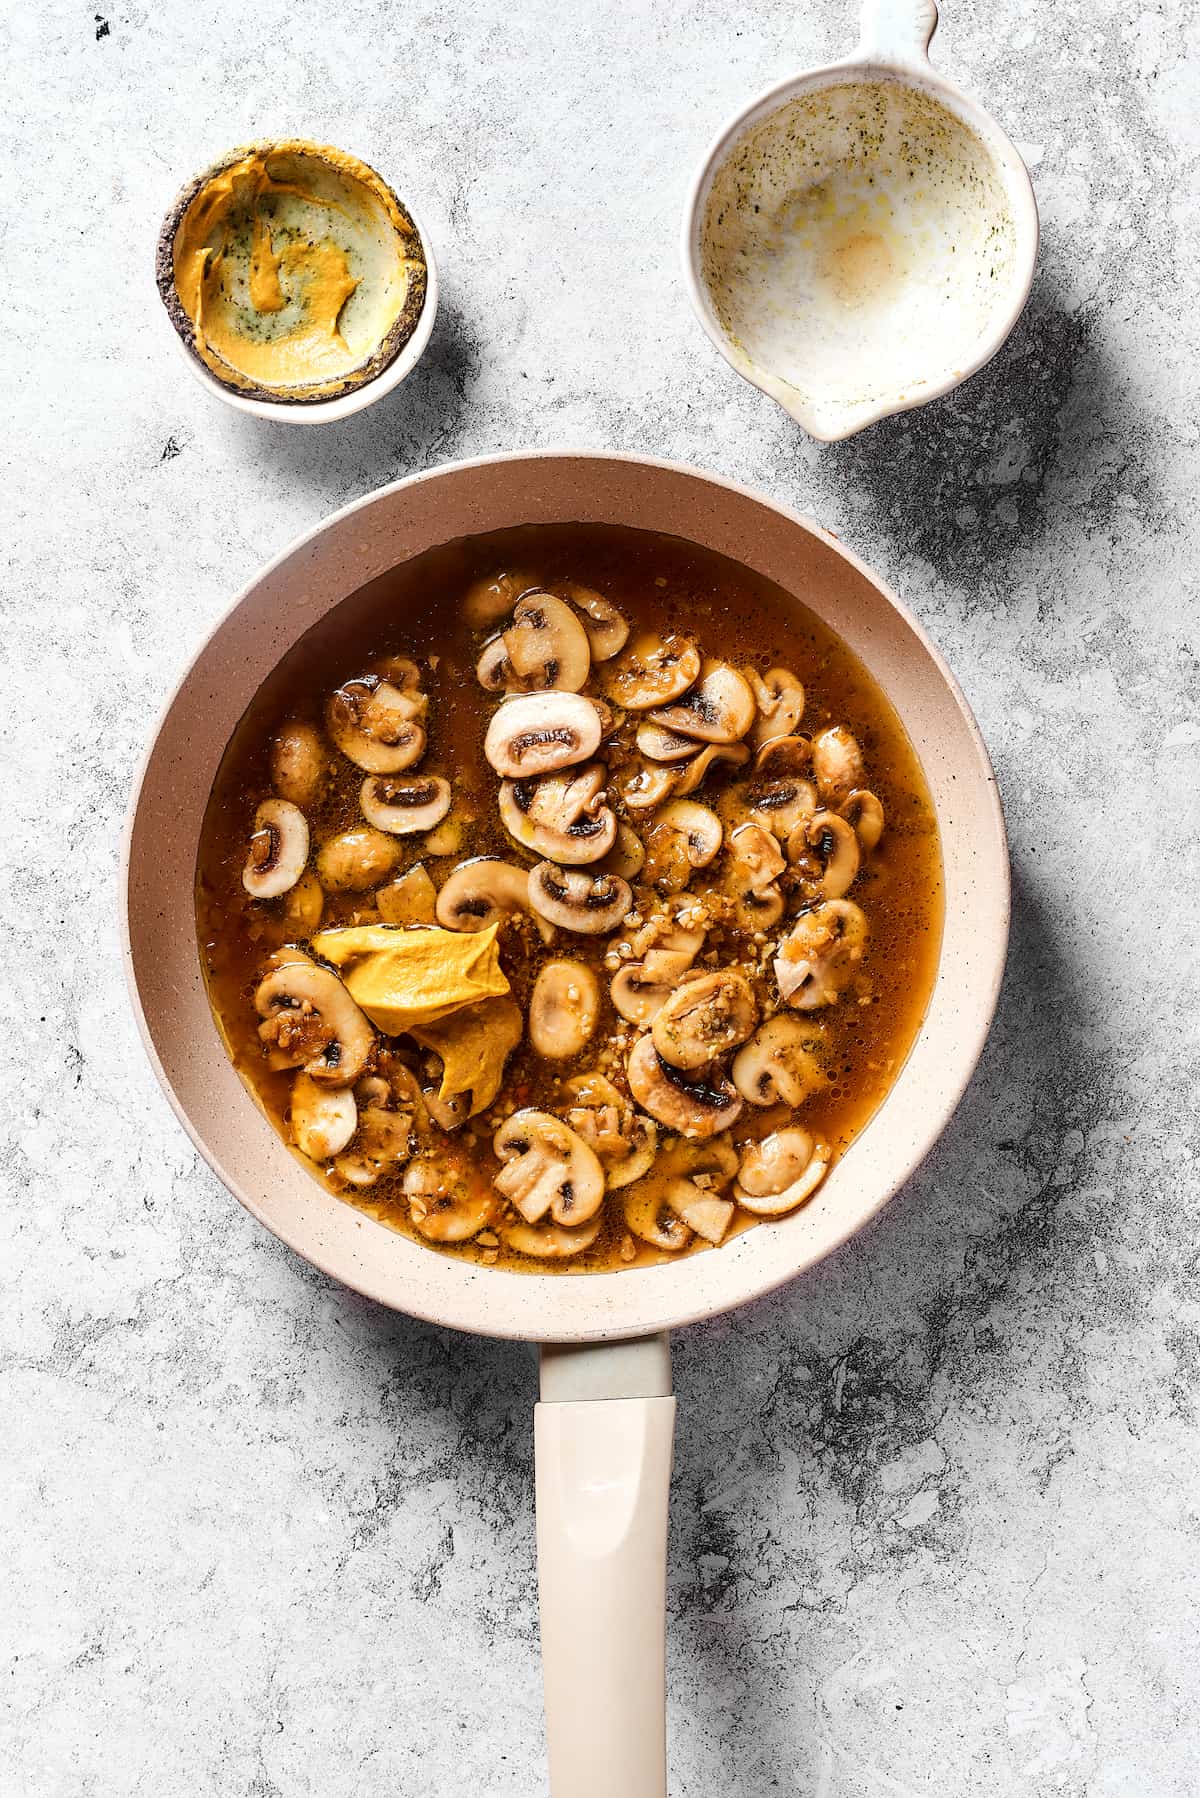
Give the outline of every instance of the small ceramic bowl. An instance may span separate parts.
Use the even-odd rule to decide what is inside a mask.
[[[192,374],[208,391],[236,410],[288,424],[309,425],[338,421],[360,411],[396,388],[413,370],[428,345],[436,316],[438,296],[437,275],[429,235],[409,203],[402,201],[372,168],[345,153],[303,140],[289,139],[249,145],[229,152],[192,179],[178,195],[162,224],[156,252],[156,281],[172,330],[172,337]],[[362,186],[371,214],[359,249],[381,248],[393,230],[403,246],[416,239],[421,263],[405,294],[403,308],[377,342],[365,344],[361,363],[345,372],[344,379],[326,379],[318,391],[287,396],[268,385],[238,384],[213,372],[199,352],[193,321],[181,300],[175,265],[176,237],[192,203],[214,179],[238,170],[248,157],[285,157],[284,174],[294,165],[305,166]],[[336,213],[342,196],[330,188],[324,204]],[[373,232],[379,241],[373,247],[369,240]],[[244,281],[243,270],[233,280]]]
[[[969,377],[1001,347],[1024,307],[1032,280],[1040,233],[1029,173],[1011,141],[975,102],[931,67],[926,50],[938,22],[934,0],[865,0],[858,50],[841,62],[803,73],[770,89],[724,127],[700,166],[685,213],[682,261],[692,303],[708,336],[738,373],[773,398],[818,441],[840,440],[885,416],[926,403]]]

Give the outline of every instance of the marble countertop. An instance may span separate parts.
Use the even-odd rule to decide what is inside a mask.
[[[20,8],[9,21],[3,358],[10,369],[4,505],[3,1162],[4,1661],[0,1789],[27,1798],[273,1798],[544,1793],[530,1480],[534,1354],[413,1324],[331,1286],[263,1233],[199,1163],[154,1084],[132,1028],[117,960],[115,868],[133,765],[183,660],[256,566],[340,503],[412,470],[504,447],[577,445],[663,453],[739,478],[818,517],[884,573],[931,629],[968,691],[996,761],[1012,833],[1016,930],[997,1027],[966,1101],[934,1157],[871,1231],[788,1291],[676,1340],[681,1409],[668,1584],[673,1794],[841,1798],[1192,1798],[1200,1787],[1196,1220],[1200,668],[1197,610],[1196,236],[1198,9],[946,0],[937,60],[993,108],[1033,163],[1045,240],[1029,310],[1003,353],[959,393],[834,448],[816,446],[715,357],[686,308],[675,251],[689,171],[720,120],[761,85],[847,48],[854,25],[838,8],[610,0],[194,7],[188,5]],[[429,222],[445,295],[428,359],[388,402],[341,426],[298,432],[233,415],[187,378],[149,278],[156,224],[184,176],[233,141],[292,131],[341,143],[378,163]]]

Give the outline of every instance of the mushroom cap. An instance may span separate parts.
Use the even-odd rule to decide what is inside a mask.
[[[766,1216],[781,1215],[796,1208],[815,1191],[825,1176],[831,1158],[827,1146],[814,1140],[806,1129],[794,1127],[782,1130],[743,1148],[733,1195],[738,1204],[755,1215]]]
[[[282,725],[270,745],[270,767],[272,784],[277,796],[301,807],[312,804],[318,797],[325,782],[328,759],[328,752],[320,733],[312,723],[292,718]]]
[[[484,754],[497,774],[517,781],[586,761],[601,743],[602,719],[590,700],[574,692],[548,691],[516,696],[505,701],[492,716],[485,735]]]
[[[546,963],[537,974],[529,1002],[528,1024],[530,1041],[535,1051],[546,1060],[567,1060],[580,1053],[594,1033],[599,1017],[600,992],[596,974],[586,964],[559,959]]]
[[[865,955],[869,932],[866,916],[856,904],[843,898],[820,902],[799,916],[780,945],[773,966],[781,996],[795,1009],[808,1011],[837,1002]]]
[[[393,834],[384,832],[371,825],[339,833],[322,844],[317,855],[317,872],[326,891],[365,892],[377,886],[394,874],[403,853]]]
[[[465,622],[473,629],[487,628],[508,614],[522,594],[536,586],[534,581],[517,572],[501,571],[477,579],[468,586],[461,602],[461,609]]]
[[[852,824],[857,834],[863,854],[869,854],[876,848],[884,830],[885,818],[884,808],[875,793],[866,788],[855,788],[848,796],[841,808],[843,814]]]
[[[758,823],[750,822],[734,828],[729,841],[731,864],[752,894],[759,897],[773,888],[780,874],[786,871],[788,864],[773,834]]]
[[[318,1082],[302,1071],[294,1079],[289,1104],[289,1125],[293,1140],[301,1153],[316,1162],[324,1162],[337,1155],[349,1144],[358,1126],[358,1110],[353,1092],[349,1086],[333,1087]]]
[[[795,1108],[811,1093],[828,1082],[819,1054],[824,1038],[819,1025],[801,1017],[781,1012],[763,1022],[734,1058],[731,1071],[734,1084],[743,1098],[754,1105],[767,1106],[781,1102]]]
[[[673,991],[656,1013],[652,1027],[652,1040],[661,1060],[680,1070],[703,1069],[745,1041],[752,1033],[758,1020],[758,1007],[749,984],[740,973],[727,969],[701,975]]]
[[[853,827],[840,814],[820,810],[804,828],[802,842],[816,851],[822,863],[821,871],[814,889],[827,899],[841,899],[849,889],[859,872],[861,855],[858,837]],[[788,839],[788,854],[792,858],[792,838]]]
[[[767,828],[781,841],[786,842],[797,826],[807,823],[818,810],[817,790],[810,780],[794,775],[765,779],[754,778],[748,785],[731,794],[727,803],[737,808],[742,816]]]
[[[616,840],[617,818],[606,802],[607,771],[603,763],[593,762],[581,768],[566,768],[528,780],[502,781],[499,799],[500,817],[513,840],[543,857],[574,866],[591,864],[607,854]]]
[[[264,1022],[258,1034],[271,1051],[272,1064],[281,1067],[303,1065],[307,1074],[329,1085],[352,1085],[360,1077],[376,1040],[374,1030],[336,974],[301,955],[274,967],[259,984],[255,993],[255,1008]]]
[[[752,733],[752,741],[756,750],[772,739],[790,736],[802,721],[805,704],[805,693],[802,683],[790,670],[776,666],[761,677],[752,669],[743,670],[754,695],[757,711]]]
[[[661,1058],[649,1034],[638,1039],[630,1053],[627,1064],[629,1086],[636,1103],[660,1123],[688,1138],[708,1138],[734,1123],[742,1110],[742,1099],[720,1070],[708,1068],[702,1078],[690,1077]]]
[[[411,777],[404,779],[386,775],[367,775],[360,788],[360,805],[367,822],[376,829],[395,835],[410,835],[433,828],[446,816],[451,804],[451,784],[442,777]]]
[[[812,759],[813,773],[822,799],[830,806],[841,806],[852,791],[865,785],[865,766],[858,741],[846,727],[836,724],[821,731],[812,740]]]
[[[788,775],[809,775],[812,764],[812,742],[807,737],[796,735],[771,737],[757,749],[754,759],[754,774],[764,781]]]
[[[529,901],[534,910],[550,923],[579,934],[601,934],[614,929],[627,916],[632,904],[632,894],[628,883],[618,876],[605,872],[563,867],[547,860],[538,864],[529,874]]]
[[[296,805],[285,799],[272,798],[263,802],[256,808],[254,833],[242,875],[243,888],[255,899],[278,898],[295,886],[304,872],[310,849],[310,835],[307,820]]]
[[[601,1207],[605,1188],[604,1173],[598,1158],[578,1134],[554,1115],[534,1108],[524,1108],[511,1115],[494,1134],[493,1151],[504,1165],[494,1177],[493,1184],[515,1207],[527,1223],[537,1224],[549,1214],[557,1223],[572,1226],[585,1222]]]
[[[601,678],[605,693],[614,703],[628,710],[641,711],[666,704],[687,690],[700,674],[701,660],[698,649],[690,639],[674,632],[642,631],[631,640],[617,659],[607,666]]]
[[[749,730],[754,720],[756,710],[754,696],[745,678],[728,664],[717,661],[704,662],[699,680],[672,703],[651,712],[651,720],[665,729],[711,743],[732,743],[741,739]]]
[[[352,762],[367,773],[398,773],[413,765],[425,753],[426,732],[418,720],[427,708],[423,696],[410,694],[378,675],[369,675],[347,682],[330,697],[326,709],[326,726],[335,746]]]
[[[630,1233],[650,1246],[665,1252],[676,1253],[687,1247],[693,1238],[693,1231],[667,1203],[661,1181],[654,1179],[641,1179],[626,1188],[622,1204],[625,1223]]]

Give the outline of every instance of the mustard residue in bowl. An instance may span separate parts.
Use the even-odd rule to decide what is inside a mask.
[[[393,358],[415,325],[424,293],[425,259],[415,228],[382,180],[364,164],[336,149],[298,143],[252,148],[202,182],[184,208],[173,233],[172,276],[178,304],[191,327],[192,348],[213,374],[228,385],[269,398],[312,399],[347,390],[374,376]]]

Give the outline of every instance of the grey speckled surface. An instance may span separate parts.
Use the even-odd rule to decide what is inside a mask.
[[[257,564],[334,506],[404,472],[501,446],[577,444],[664,452],[742,478],[817,515],[889,576],[934,632],[966,686],[998,763],[1012,834],[1017,900],[1013,954],[994,1041],[942,1149],[869,1234],[792,1290],[677,1342],[681,1421],[669,1575],[674,1794],[1190,1798],[1200,1788],[1195,1117],[1200,670],[1195,578],[1197,161],[1197,6],[948,2],[936,51],[1035,153],[1045,250],[1029,312],[999,360],[958,395],[835,449],[819,449],[715,358],[685,310],[674,249],[688,170],[722,116],[758,86],[849,42],[843,9],[660,0],[448,4],[70,5],[58,0],[9,19],[3,338],[8,370],[4,550],[3,1162],[4,1672],[0,1789],[23,1798],[543,1793],[530,1481],[531,1354],[415,1326],[330,1287],[263,1235],[198,1164],[141,1061],[117,969],[113,871],[133,760],[183,658]],[[226,143],[280,129],[329,138],[378,161],[432,224],[446,303],[427,363],[388,403],[345,426],[299,434],[237,418],[201,394],[168,342],[149,274],[155,227],[178,182]]]

